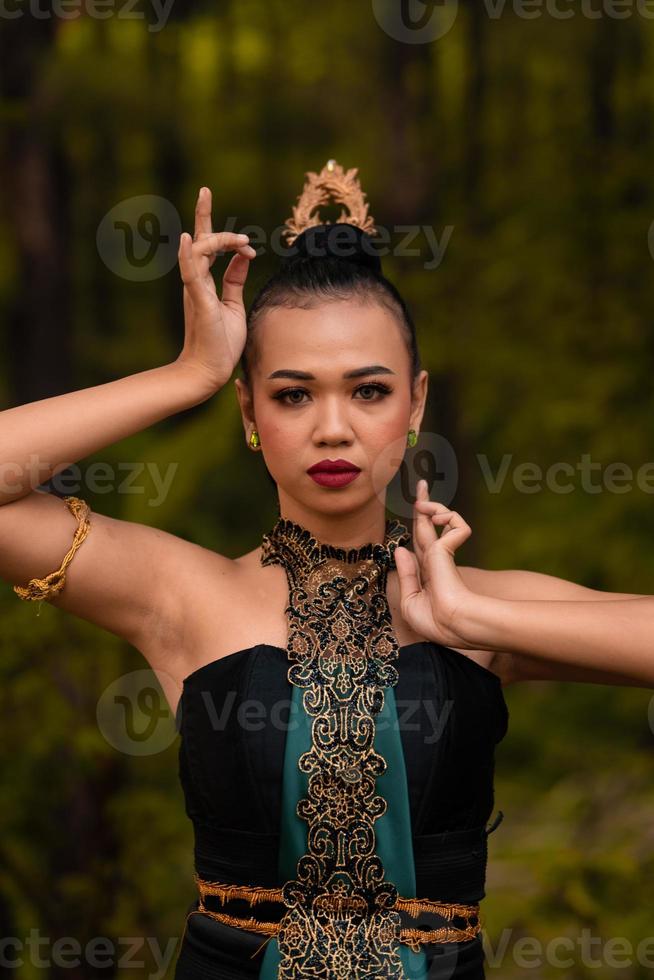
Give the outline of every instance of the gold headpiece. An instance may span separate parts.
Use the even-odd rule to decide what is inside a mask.
[[[356,226],[370,235],[378,234],[373,219],[368,213],[369,206],[365,201],[366,196],[357,177],[358,168],[352,168],[346,172],[335,160],[330,159],[320,173],[306,172],[307,179],[302,193],[293,209],[293,216],[286,221],[282,235],[289,247],[300,234],[308,228],[332,222],[321,220],[320,216],[314,213],[317,209],[329,203],[330,199],[337,203],[344,204],[349,210],[349,215],[343,210],[335,223],[348,223]]]

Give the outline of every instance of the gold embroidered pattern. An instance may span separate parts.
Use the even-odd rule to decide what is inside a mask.
[[[289,585],[288,681],[304,690],[303,705],[311,721],[312,747],[299,758],[299,769],[308,775],[308,795],[297,803],[297,815],[308,822],[308,851],[297,863],[297,878],[282,885],[282,896],[286,909],[277,934],[281,958],[279,980],[295,980],[299,977],[366,976],[403,977],[398,947],[401,937],[397,887],[385,878],[383,863],[376,853],[374,822],[386,811],[386,801],[375,792],[375,778],[387,770],[386,760],[374,750],[375,718],[384,705],[384,688],[397,684],[398,671],[392,662],[399,654],[386,594],[387,573],[396,547],[411,540],[406,527],[396,520],[387,521],[384,542],[347,550],[320,542],[299,524],[280,517],[262,541],[261,564],[281,563],[286,568]]]
[[[425,927],[401,928],[400,941],[419,953],[421,944],[472,940],[481,930],[482,924],[479,904],[470,905],[398,896],[395,908],[404,911],[416,919],[423,912],[430,913],[445,920],[445,924],[433,929]],[[275,921],[262,921],[252,916],[248,918],[214,910],[206,907],[205,896],[219,897],[222,905],[233,899],[246,900],[252,908],[261,903],[283,902],[282,889],[232,884],[205,880],[195,873],[194,878],[200,895],[199,907],[188,915],[204,914],[224,924],[271,937],[279,934],[280,923]],[[457,926],[452,923],[455,918],[463,919],[463,926]]]

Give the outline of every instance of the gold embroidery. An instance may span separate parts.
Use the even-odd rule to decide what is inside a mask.
[[[252,905],[262,902],[281,901],[281,888],[266,888],[259,886],[241,886],[216,882],[212,882],[202,879],[196,872],[194,876],[200,895],[200,910],[204,910],[204,896],[209,895],[221,897],[221,903],[234,899],[242,899],[247,901]]]
[[[407,945],[416,952],[420,952],[420,944],[440,942],[466,941],[474,938],[482,929],[479,904],[471,905],[441,902],[427,899],[397,897],[395,908],[406,912],[416,919],[422,912],[435,914],[446,920],[446,924],[433,929],[421,928],[401,928],[399,941]],[[268,888],[206,881],[195,873],[194,877],[200,894],[199,908],[188,914],[204,914],[224,924],[271,937],[279,934],[280,922],[263,922],[253,917],[245,918],[207,908],[204,903],[205,895],[219,897],[222,904],[233,899],[245,900],[252,906],[262,902],[283,902],[282,888]],[[338,894],[332,903],[340,912],[345,903]],[[465,925],[460,928],[451,922],[455,917],[465,920]],[[321,896],[323,906],[327,904],[327,896]]]
[[[395,685],[399,676],[392,662],[399,654],[386,594],[386,580],[395,547],[409,543],[410,533],[398,520],[387,521],[384,542],[347,550],[317,541],[306,528],[280,517],[271,531],[262,538],[261,565],[276,563],[285,566],[289,583],[288,680],[304,690],[303,705],[312,722],[312,747],[299,758],[299,769],[308,775],[308,795],[297,803],[297,814],[308,823],[308,851],[297,863],[297,878],[282,885],[282,898],[286,908],[277,933],[281,960],[278,977],[283,980],[304,976],[327,977],[333,975],[403,977],[397,944],[402,940],[397,887],[385,878],[383,863],[375,851],[374,823],[386,810],[386,800],[375,792],[375,778],[387,770],[386,760],[374,750],[375,718],[384,705],[384,687]]]

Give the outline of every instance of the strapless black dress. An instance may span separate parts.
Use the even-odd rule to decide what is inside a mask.
[[[177,713],[179,737],[179,773],[187,814],[193,824],[195,869],[201,879],[274,888],[282,886],[278,870],[284,753],[287,730],[294,723],[291,716],[292,686],[287,679],[287,650],[264,643],[223,657],[196,670],[185,678]],[[479,903],[485,895],[488,826],[494,806],[494,749],[508,731],[508,711],[499,677],[456,650],[421,640],[401,647],[394,696],[406,774],[417,896],[446,902]],[[265,936],[221,923],[203,914],[189,914],[174,973],[175,980],[240,980],[259,977],[265,949]],[[424,944],[429,980],[484,980],[484,952],[480,933],[472,940]],[[190,881],[187,914],[198,908],[199,899]]]

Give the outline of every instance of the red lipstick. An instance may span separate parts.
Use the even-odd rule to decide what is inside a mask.
[[[318,485],[328,487],[342,487],[355,480],[360,471],[359,467],[347,460],[339,458],[335,460],[323,459],[309,468],[307,472]]]

